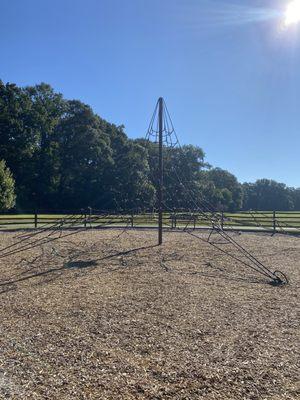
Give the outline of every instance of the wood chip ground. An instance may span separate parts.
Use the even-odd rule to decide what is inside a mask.
[[[300,331],[299,327],[300,237],[237,234],[235,238],[274,270],[280,269],[288,275],[290,282],[289,286],[277,287],[270,285],[265,277],[245,268],[207,244],[184,233],[166,233],[163,247],[156,246],[156,233],[152,231],[99,231],[89,230],[53,241],[0,259],[0,399],[47,399],[51,400],[78,399],[146,399],[291,400],[300,399]],[[1,248],[16,243],[20,238],[21,233],[0,233]]]

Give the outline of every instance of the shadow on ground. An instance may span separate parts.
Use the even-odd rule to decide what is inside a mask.
[[[63,266],[56,268],[50,268],[44,271],[37,271],[29,275],[23,276],[26,272],[31,271],[39,267],[35,265],[38,261],[38,258],[35,258],[30,269],[25,272],[12,276],[10,280],[0,281],[0,295],[5,293],[11,291],[18,289],[18,283],[34,279],[39,277],[48,276],[52,274],[57,275],[52,278],[54,279],[47,280],[47,283],[54,280],[55,278],[61,276],[65,272],[69,270],[76,269],[82,270],[85,269],[93,269],[97,267],[99,261],[107,260],[124,255],[135,253],[139,251],[148,249],[156,247],[158,245],[152,245],[148,246],[144,246],[131,249],[124,251],[120,251],[97,259],[91,260],[69,260],[63,264]]]

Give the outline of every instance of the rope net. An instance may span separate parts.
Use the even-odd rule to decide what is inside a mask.
[[[168,192],[163,185],[163,204],[164,212],[172,213],[177,210],[169,204],[175,204],[179,193],[184,199],[184,212],[188,214],[188,219],[184,227],[175,227],[164,220],[165,227],[181,231],[202,242],[210,245],[233,260],[238,264],[267,278],[275,285],[281,285],[288,282],[286,277],[281,271],[273,271],[241,244],[231,235],[223,230],[224,215],[214,209],[213,205],[205,198],[199,189],[193,185],[193,178],[186,179],[183,175],[184,164],[188,162],[185,151],[180,143],[167,107],[163,99],[163,122],[162,126],[164,171],[165,177],[176,189]],[[130,217],[137,212],[136,208],[122,213],[113,214],[99,210],[93,210],[93,214],[87,217],[86,213],[66,215],[51,225],[45,224],[31,232],[21,233],[14,237],[14,243],[0,249],[0,259],[28,250],[43,246],[56,240],[67,239],[84,231],[89,227],[99,229],[116,226],[117,220],[121,230],[118,236],[134,225]],[[157,185],[158,179],[158,164],[159,124],[158,114],[159,102],[157,103],[151,119],[146,136],[146,141],[153,146],[151,176],[152,182]],[[197,232],[192,224],[199,216],[210,229],[206,236]],[[245,222],[225,217],[225,221],[232,221],[237,225],[243,225]],[[257,226],[254,214],[253,216],[253,226]],[[178,166],[178,156],[181,156],[181,164]],[[143,214],[143,210],[139,210],[139,215]]]
[[[190,218],[184,227],[177,227],[175,228],[203,242],[207,243],[232,259],[237,263],[271,280],[272,284],[279,285],[287,283],[287,277],[280,271],[273,271],[242,245],[231,235],[223,230],[224,215],[214,209],[214,207],[198,190],[197,193],[192,186],[191,181],[186,181],[182,175],[182,171],[178,168],[176,163],[172,162],[170,170],[163,172],[168,173],[168,179],[171,179],[181,187],[184,193],[185,203],[185,208],[189,214]],[[174,149],[178,149],[184,158],[185,153],[180,143],[167,107],[163,99],[163,126],[162,130],[163,144],[163,155],[164,163],[168,165],[169,157],[171,157]],[[150,122],[146,137],[148,141],[158,145],[159,137],[158,112],[158,101]],[[190,225],[199,215],[211,229],[205,238],[202,234],[198,234],[194,226]],[[175,211],[169,207],[167,201],[163,203],[165,212],[170,212]],[[234,219],[235,225],[244,224],[240,220]],[[215,234],[219,237],[219,241],[215,241]],[[224,217],[228,221],[233,220],[229,217]],[[254,221],[253,226],[257,226],[254,216]],[[172,201],[177,194],[173,193]],[[172,195],[168,192],[168,196]]]

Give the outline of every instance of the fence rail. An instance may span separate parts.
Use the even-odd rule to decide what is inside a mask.
[[[213,225],[218,226],[225,230],[254,231],[266,231],[274,233],[300,233],[300,212],[262,211],[243,211],[245,212],[227,213],[221,212],[217,214],[205,213],[189,213],[185,212],[165,213],[163,217],[164,228],[173,229],[185,227],[195,229],[208,229]],[[87,212],[79,213],[50,213],[34,212],[26,214],[0,214],[0,230],[22,229],[37,228],[55,226],[62,228],[96,228],[107,227],[111,225],[116,228],[127,226],[133,228],[155,228],[159,216],[155,213],[113,215],[109,215],[102,213],[95,213],[90,208]],[[101,224],[98,223],[101,218]]]

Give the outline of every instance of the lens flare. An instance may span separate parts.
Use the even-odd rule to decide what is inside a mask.
[[[285,17],[285,25],[287,26],[299,23],[300,21],[300,0],[293,0],[288,6],[286,10]]]

